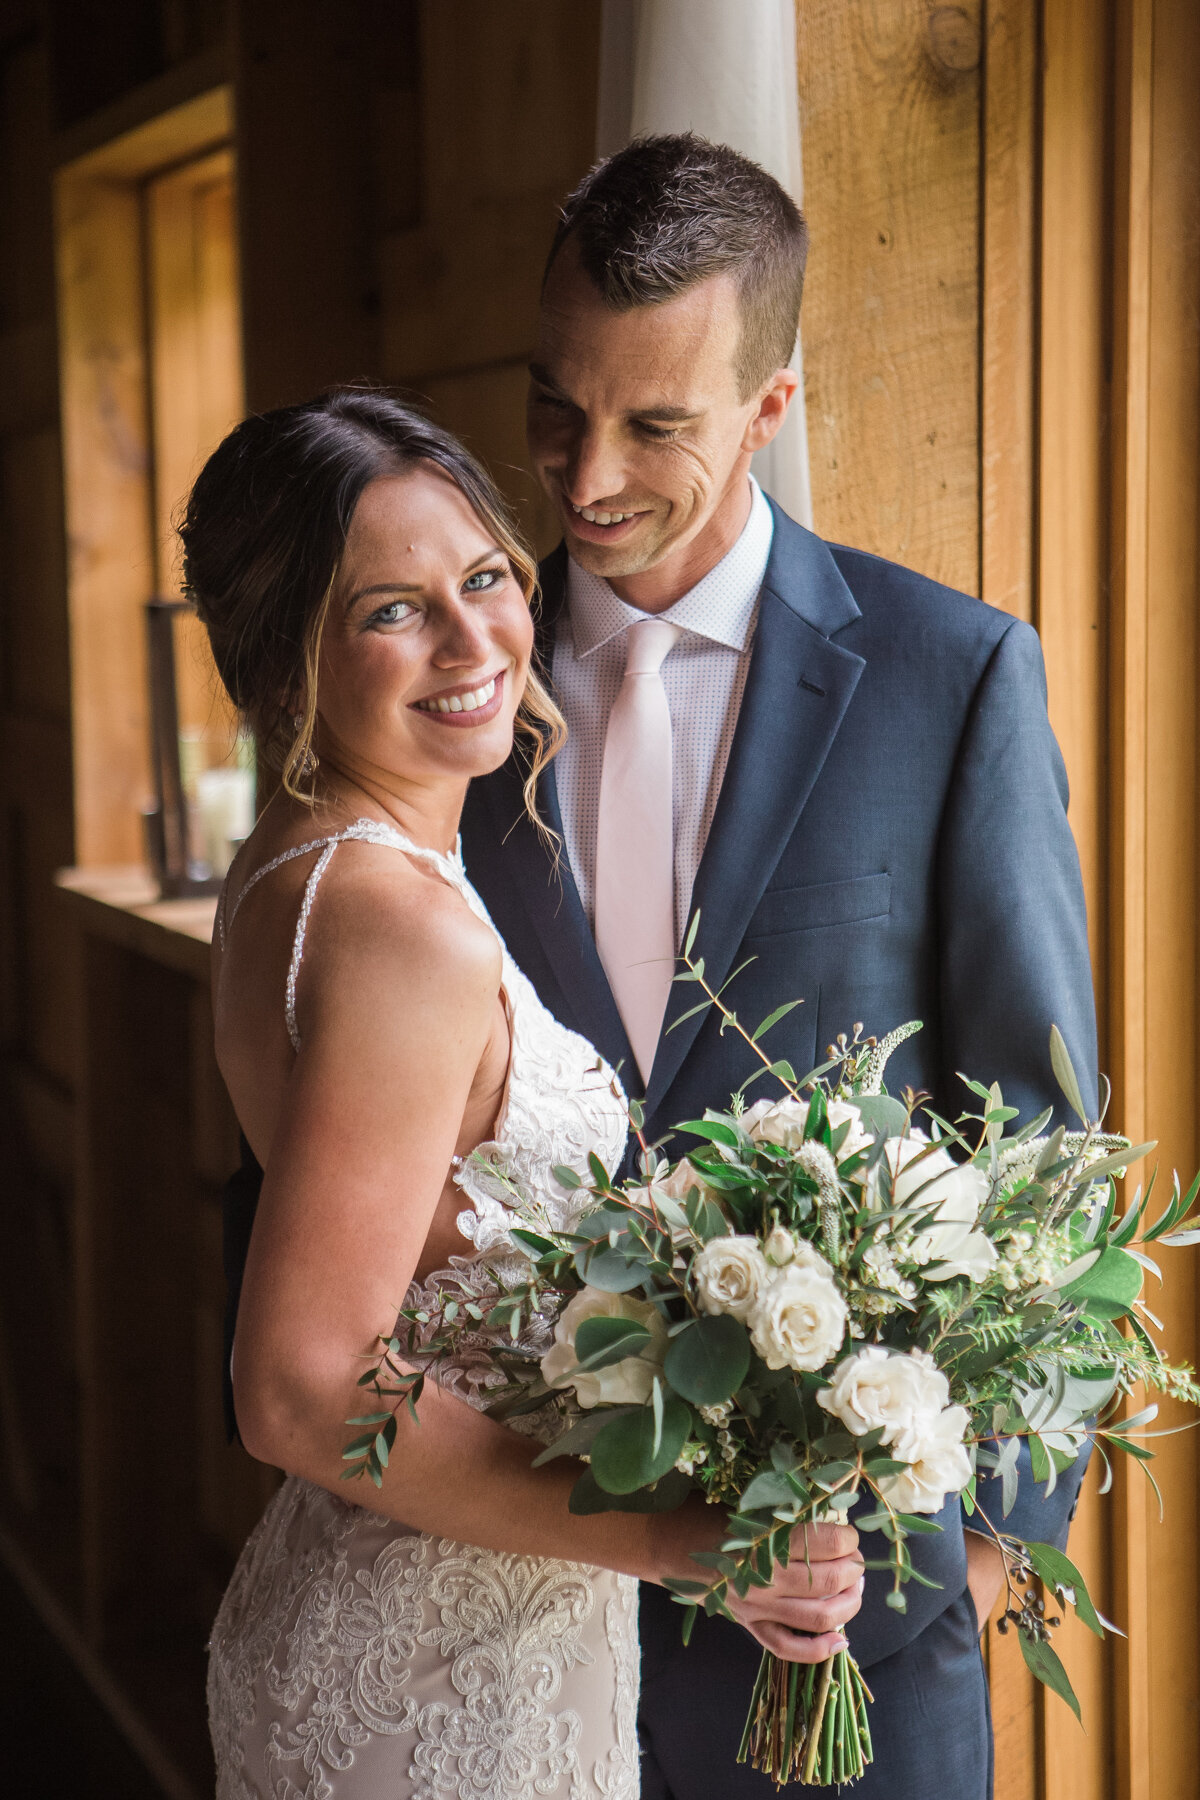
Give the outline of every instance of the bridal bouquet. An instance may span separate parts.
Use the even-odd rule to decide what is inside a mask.
[[[571,1509],[670,1510],[695,1489],[727,1512],[725,1540],[695,1580],[672,1583],[689,1633],[697,1609],[728,1615],[729,1597],[769,1583],[808,1523],[842,1517],[885,1540],[890,1605],[904,1612],[906,1582],[924,1580],[907,1547],[953,1495],[1003,1550],[1008,1592],[1002,1629],[1012,1623],[1031,1671],[1079,1710],[1033,1579],[1100,1636],[1106,1629],[1075,1566],[1056,1548],[998,1533],[972,1500],[980,1470],[999,1477],[1005,1517],[1014,1503],[1022,1442],[1047,1493],[1091,1437],[1111,1474],[1111,1450],[1145,1464],[1152,1454],[1135,1434],[1155,1416],[1153,1405],[1130,1412],[1126,1400],[1143,1386],[1200,1402],[1191,1371],[1165,1362],[1141,1296],[1150,1245],[1200,1241],[1200,1216],[1190,1217],[1200,1178],[1148,1224],[1149,1191],[1119,1211],[1116,1181],[1149,1150],[1090,1125],[1061,1035],[1050,1046],[1057,1076],[1084,1129],[1048,1131],[1050,1113],[1007,1136],[1016,1114],[995,1086],[966,1081],[977,1106],[952,1123],[882,1087],[887,1058],[917,1025],[875,1039],[841,1038],[824,1066],[801,1078],[760,1046],[787,1006],[750,1033],[710,987],[687,947],[685,972],[743,1037],[780,1093],[681,1125],[698,1146],[673,1163],[643,1144],[641,1180],[619,1184],[593,1157],[588,1208],[571,1234],[550,1232],[514,1190],[512,1239],[527,1260],[517,1279],[497,1273],[489,1297],[446,1293],[439,1312],[404,1314],[361,1384],[396,1406],[415,1403],[428,1367],[490,1330],[495,1416],[536,1415],[544,1462],[568,1455],[583,1463]],[[867,1686],[848,1650],[814,1668],[763,1656],[738,1757],[774,1778],[828,1785],[855,1780],[872,1756]],[[386,1409],[352,1422],[369,1428],[346,1447],[347,1473],[381,1481],[396,1421]],[[512,1353],[494,1352],[496,1326],[506,1327]],[[556,1178],[578,1189],[580,1176],[564,1167]]]

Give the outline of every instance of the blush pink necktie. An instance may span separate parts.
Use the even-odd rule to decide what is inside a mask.
[[[671,719],[660,668],[682,628],[657,619],[646,619],[627,627],[625,677],[608,719],[602,767],[596,848],[595,933],[598,950],[644,1082],[649,1079],[675,968],[675,938]]]

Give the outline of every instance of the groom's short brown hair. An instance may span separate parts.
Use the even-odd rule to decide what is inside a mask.
[[[641,137],[594,167],[565,201],[546,267],[546,277],[565,242],[574,243],[583,269],[610,307],[619,311],[666,301],[712,275],[730,274],[736,283],[742,310],[742,330],[735,368],[742,397],[746,399],[793,356],[808,243],[806,220],[780,184],[760,166],[729,147],[686,133]]]

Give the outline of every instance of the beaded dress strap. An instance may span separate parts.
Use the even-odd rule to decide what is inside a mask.
[[[265,877],[288,862],[317,851],[321,852],[305,883],[291,953],[285,991],[285,1016],[289,1038],[294,1050],[299,1052],[301,1041],[296,1018],[296,988],[309,919],[318,886],[339,844],[350,840],[394,848],[433,866],[447,882],[465,897],[475,912],[479,909],[458,859],[415,844],[398,831],[375,820],[360,819],[344,830],[295,846],[267,862],[246,881],[226,919],[223,891],[218,908],[219,943],[222,950],[245,896]]]

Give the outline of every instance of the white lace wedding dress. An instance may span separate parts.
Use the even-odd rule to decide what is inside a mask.
[[[210,1648],[209,1705],[221,1800],[526,1800],[535,1795],[561,1800],[636,1800],[639,1788],[635,1719],[638,1687],[637,1582],[585,1564],[499,1553],[415,1532],[296,1477],[287,1479],[245,1547],[215,1622]],[[552,1018],[503,946],[503,980],[512,1040],[508,1086],[493,1139],[454,1173],[469,1205],[457,1221],[469,1248],[449,1268],[410,1288],[404,1305],[419,1307],[438,1288],[472,1291],[482,1268],[515,1259],[501,1174],[509,1171],[548,1224],[570,1229],[579,1201],[553,1177],[554,1165],[569,1165],[585,1175],[589,1149],[613,1168],[622,1156],[628,1121],[615,1079],[590,1045]],[[419,849],[387,827],[368,820],[275,859],[254,880],[291,857],[321,851],[306,884],[288,982],[287,1023],[296,1046],[295,984],[316,887],[339,843],[355,840],[391,846],[435,868],[484,920],[487,913],[456,862]],[[482,1406],[495,1378],[487,1333],[481,1328],[473,1348],[438,1378],[471,1405]],[[539,1349],[550,1328],[539,1321],[529,1341]]]

